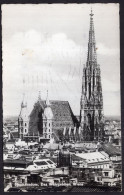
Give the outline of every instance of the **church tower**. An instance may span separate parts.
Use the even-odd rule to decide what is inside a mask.
[[[43,115],[43,137],[46,139],[51,139],[52,137],[53,132],[52,128],[53,120],[53,114],[52,110],[50,106],[50,103],[48,95],[48,90],[47,92],[46,107],[45,107]]]
[[[83,69],[82,84],[82,91],[80,105],[80,124],[82,132],[82,137],[84,141],[95,141],[103,140],[104,132],[104,125],[103,106],[102,86],[101,83],[101,76],[100,67],[97,62],[96,49],[95,36],[93,18],[93,14],[91,9],[90,20],[89,38],[88,45],[88,51],[87,60],[86,64]]]
[[[21,104],[21,109],[18,119],[18,128],[19,138],[23,139],[25,135],[29,134],[28,133],[29,119],[28,117],[27,104],[28,103],[24,102],[24,98]]]

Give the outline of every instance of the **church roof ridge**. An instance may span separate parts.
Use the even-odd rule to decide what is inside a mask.
[[[58,102],[69,103],[69,101],[65,100],[48,100],[51,102]],[[42,100],[40,101],[42,102],[46,102],[46,100],[44,99]]]

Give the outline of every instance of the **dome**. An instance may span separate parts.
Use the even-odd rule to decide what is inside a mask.
[[[46,107],[44,111],[44,116],[48,119],[52,119],[53,117],[52,109],[50,107]]]

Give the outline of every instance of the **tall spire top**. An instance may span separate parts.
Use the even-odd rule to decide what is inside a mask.
[[[47,106],[51,106],[50,105],[48,94],[48,90],[47,89],[47,93],[46,104]]]
[[[27,107],[27,102],[25,102],[25,93],[23,93],[23,99],[21,104],[21,108]]]
[[[91,16],[92,17],[94,15],[92,10],[92,6],[91,9],[90,17]]]
[[[38,100],[40,103],[41,99],[41,91],[39,91]]]
[[[87,64],[87,65],[91,62],[96,62],[97,64],[96,55],[96,48],[95,37],[94,26],[93,17],[94,15],[91,7],[90,19],[90,23],[89,36],[88,49]]]

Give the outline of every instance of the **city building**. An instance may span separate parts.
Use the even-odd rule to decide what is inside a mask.
[[[72,155],[72,158],[73,162],[76,166],[77,163],[79,167],[86,168],[92,168],[101,169],[99,168],[103,169],[108,168],[109,170],[110,166],[112,169],[112,162],[106,155],[101,153],[102,152],[92,152],[88,153],[78,153],[74,155],[78,158],[76,159],[75,157],[74,160]]]

